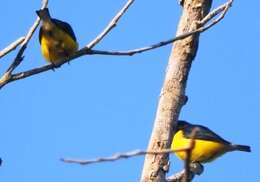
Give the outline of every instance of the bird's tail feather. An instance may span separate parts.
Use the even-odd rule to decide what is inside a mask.
[[[233,144],[231,146],[231,150],[233,151],[237,150],[238,151],[251,152],[251,150],[250,146],[243,145],[239,145]]]

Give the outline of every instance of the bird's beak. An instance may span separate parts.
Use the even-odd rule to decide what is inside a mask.
[[[36,13],[39,17],[40,15],[40,10],[36,10]]]

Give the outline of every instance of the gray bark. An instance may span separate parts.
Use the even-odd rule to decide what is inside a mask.
[[[179,114],[185,101],[185,90],[188,76],[192,62],[197,52],[199,39],[199,33],[178,41],[173,44],[173,48],[171,52],[164,82],[161,92],[153,129],[148,148],[147,150],[150,151],[162,150],[170,148],[173,135],[174,128],[178,119]],[[197,29],[199,25],[197,22],[201,20],[209,11],[213,0],[185,0],[183,3],[183,12],[178,27],[177,36],[190,31]],[[165,181],[165,176],[168,169],[168,154],[161,154],[159,155],[146,155],[141,180],[143,182],[161,182]]]

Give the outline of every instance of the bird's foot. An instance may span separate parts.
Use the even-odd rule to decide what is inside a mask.
[[[167,164],[164,165],[162,169],[167,173],[168,173],[170,166],[170,161],[168,161]]]
[[[190,163],[190,168],[191,172],[196,173],[194,174],[201,175],[203,173],[204,169],[204,167],[201,163],[197,162],[192,162],[194,163]]]
[[[184,0],[178,0],[178,2],[182,7],[184,3]]]
[[[51,62],[52,68],[51,67],[52,71],[56,71],[54,70],[58,68],[62,65],[58,64]]]
[[[185,105],[188,101],[188,96],[184,95],[182,95],[181,99],[182,105]]]

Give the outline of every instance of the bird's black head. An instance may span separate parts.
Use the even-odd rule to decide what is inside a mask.
[[[177,127],[176,131],[184,129],[186,126],[187,126],[191,124],[186,121],[182,120],[178,120]]]
[[[41,19],[46,20],[50,18],[50,14],[48,8],[44,8],[44,9],[37,10],[36,13]]]

